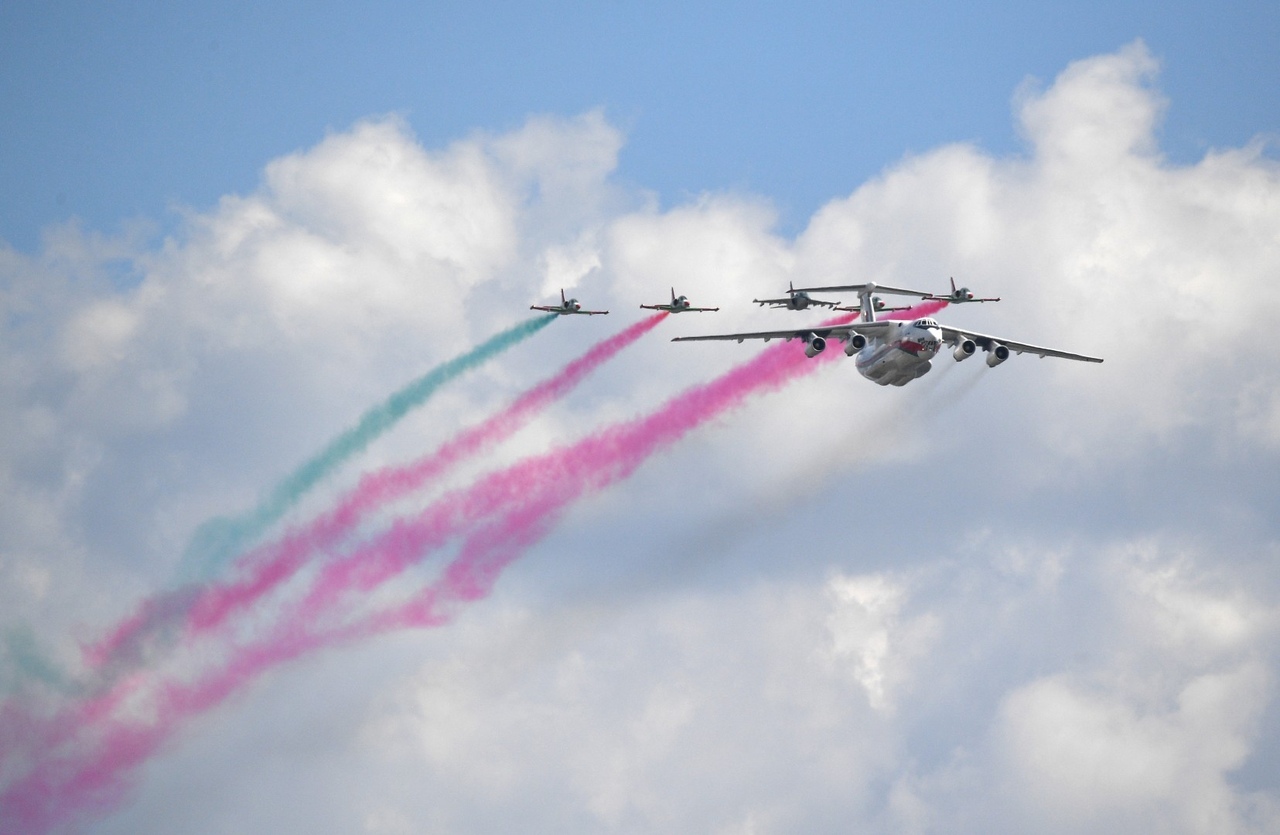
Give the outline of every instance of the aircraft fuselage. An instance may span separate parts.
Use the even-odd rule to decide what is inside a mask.
[[[895,322],[893,329],[882,337],[872,339],[857,353],[856,368],[865,377],[881,385],[902,386],[926,374],[931,368],[931,361],[937,354],[942,343],[941,329],[934,320],[926,318],[907,322]]]

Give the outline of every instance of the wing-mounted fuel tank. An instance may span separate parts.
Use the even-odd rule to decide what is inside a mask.
[[[807,357],[814,358],[826,348],[826,339],[813,333],[809,333],[803,337],[805,342],[805,352]]]
[[[961,339],[956,344],[953,354],[954,359],[958,362],[973,356],[977,349],[976,343],[970,339]]]
[[[846,356],[852,357],[867,345],[867,341],[864,335],[857,333],[850,333],[844,349]]]
[[[987,353],[986,364],[990,367],[994,367],[1002,363],[1008,359],[1010,353],[1007,346],[993,342],[987,349]]]

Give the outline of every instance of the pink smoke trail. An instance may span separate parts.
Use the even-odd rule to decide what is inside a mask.
[[[366,592],[406,569],[425,553],[439,547],[460,531],[496,513],[518,514],[527,506],[544,507],[542,517],[565,506],[591,490],[598,490],[629,476],[644,460],[708,420],[740,405],[750,394],[777,389],[799,374],[814,370],[830,353],[811,360],[793,345],[779,343],[713,381],[680,394],[649,416],[610,427],[567,448],[529,459],[488,476],[464,492],[449,495],[412,521],[401,521],[365,547],[324,568],[297,615],[304,623],[316,620],[344,594],[354,591]],[[371,633],[432,622],[439,615],[431,605],[445,588],[448,596],[468,600],[488,591],[489,573],[476,574],[482,564],[470,559],[465,545],[462,554],[447,568],[441,582],[421,599],[375,617],[367,627]],[[854,317],[845,316],[826,324],[846,323]]]
[[[452,494],[416,520],[398,524],[371,547],[357,552],[383,567],[368,576],[385,578],[418,557],[442,522],[482,518],[495,512],[504,512],[499,521],[473,533],[440,579],[411,601],[353,626],[327,632],[308,631],[308,618],[288,621],[269,641],[238,650],[231,663],[195,684],[164,684],[159,688],[152,722],[115,722],[106,727],[92,756],[50,758],[0,796],[0,809],[7,810],[0,833],[44,831],[79,815],[118,803],[129,773],[148,758],[187,719],[213,707],[264,670],[313,649],[398,628],[436,626],[448,621],[450,614],[438,610],[441,600],[467,601],[486,596],[503,569],[552,528],[557,514],[588,490],[603,488],[630,475],[645,459],[703,423],[739,405],[751,394],[778,388],[799,371],[817,367],[798,351],[779,344],[716,380],[682,394],[650,416],[606,429],[570,448],[529,460],[487,477],[468,490]]]
[[[289,530],[281,540],[255,549],[236,562],[247,567],[247,576],[234,582],[212,584],[200,590],[181,589],[144,602],[136,613],[117,626],[106,639],[85,652],[91,665],[98,668],[135,650],[141,638],[173,624],[175,617],[185,618],[188,635],[202,634],[221,625],[233,612],[247,608],[293,576],[313,554],[336,543],[349,533],[369,512],[412,492],[457,464],[511,436],[541,410],[567,394],[589,374],[650,331],[670,314],[661,311],[598,343],[547,380],[520,396],[510,407],[473,428],[463,431],[430,455],[408,465],[388,468],[366,475],[336,506],[300,529]]]
[[[322,645],[322,638],[297,631],[270,644],[244,649],[225,667],[193,683],[162,682],[156,689],[150,707],[151,719],[111,719],[92,740],[82,739],[75,750],[58,752],[44,756],[35,768],[0,794],[0,835],[34,835],[60,828],[86,815],[106,813],[120,804],[129,790],[128,775],[153,756],[185,721],[212,708],[267,669]],[[83,738],[95,729],[81,728]]]
[[[185,626],[189,638],[215,629],[236,611],[251,606],[296,573],[314,553],[341,540],[369,512],[416,489],[462,461],[510,437],[542,409],[568,393],[589,374],[660,324],[669,314],[662,311],[597,344],[542,383],[524,393],[504,411],[453,438],[434,453],[415,462],[366,475],[334,508],[300,529],[291,530],[279,541],[250,551],[237,562],[249,568],[246,578],[200,588],[186,587],[145,600],[134,614],[120,623],[103,641],[86,649],[87,661],[99,670],[129,668],[145,663],[144,642],[150,637]],[[138,686],[132,678],[84,703],[45,720],[18,713],[16,706],[6,704],[0,712],[0,739],[16,742],[0,760],[0,767],[19,750],[50,752],[85,727],[101,720]],[[5,727],[24,728],[21,735],[5,733]]]
[[[558,514],[588,491],[598,490],[629,477],[641,463],[703,423],[738,406],[751,394],[774,390],[818,365],[793,346],[781,343],[713,381],[683,393],[649,416],[608,428],[566,450],[531,459],[489,476],[456,501],[463,509],[478,506],[476,515],[486,515],[496,503],[507,509],[499,520],[472,535],[440,579],[412,601],[374,616],[356,631],[372,634],[398,628],[435,625],[449,617],[437,608],[445,600],[475,600],[488,594],[501,571],[553,527]],[[358,590],[367,590],[410,564],[423,548],[440,544],[448,532],[448,522],[429,513],[419,517],[420,528],[407,523],[370,548],[352,555],[351,562],[366,560]],[[927,301],[884,318],[904,320],[931,315],[947,306],[947,301]],[[313,594],[313,601],[330,605],[341,590],[337,581],[320,595]],[[308,619],[318,616],[320,605],[303,612]],[[852,315],[824,323],[830,326],[851,321]],[[834,353],[818,355],[817,361],[832,359]]]

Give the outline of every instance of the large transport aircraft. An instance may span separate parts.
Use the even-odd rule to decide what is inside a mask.
[[[639,306],[643,309],[666,311],[670,313],[693,312],[714,312],[720,310],[717,308],[692,307],[686,296],[682,295],[677,297],[672,286],[671,291],[671,300],[670,304],[647,305],[643,304]]]
[[[856,369],[865,377],[881,385],[902,386],[930,372],[932,360],[944,344],[951,347],[954,360],[961,361],[974,355],[980,347],[985,353],[987,366],[993,367],[1007,360],[1011,353],[1026,353],[1101,364],[1102,359],[1016,341],[940,324],[932,318],[924,317],[906,321],[876,320],[873,293],[877,292],[917,296],[923,299],[937,299],[933,294],[868,284],[843,288],[859,290],[861,321],[843,325],[733,334],[679,337],[671,341],[734,340],[740,343],[747,339],[801,339],[807,357],[813,358],[825,349],[830,338],[845,342],[844,354],[856,358]]]
[[[583,315],[601,315],[608,314],[607,310],[603,311],[583,310],[577,299],[567,299],[563,289],[561,289],[561,304],[558,306],[545,306],[531,305],[529,309],[564,315],[578,314]]]

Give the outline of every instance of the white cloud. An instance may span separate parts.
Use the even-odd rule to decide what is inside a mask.
[[[566,819],[591,829],[707,831],[786,831],[824,814],[794,807],[791,798],[806,797],[826,807],[833,789],[848,798],[888,755],[878,744],[885,730],[856,678],[831,661],[829,623],[846,604],[819,590],[765,588],[743,595],[660,597],[616,611],[566,609],[550,616],[528,611],[496,615],[508,626],[495,632],[489,616],[472,622],[459,635],[468,653],[427,663],[400,691],[380,700],[365,736],[373,749],[395,751],[395,768],[432,787],[432,803],[482,794],[491,797],[528,831],[550,830]],[[456,820],[468,815],[465,801],[447,804]],[[528,796],[533,786],[545,787],[546,796]]]
[[[1166,832],[1252,832],[1248,798],[1232,789],[1229,777],[1255,750],[1251,738],[1274,690],[1274,674],[1257,654],[1260,645],[1274,645],[1275,607],[1265,611],[1240,588],[1212,595],[1185,576],[1191,561],[1159,559],[1148,542],[1137,549],[1142,556],[1125,559],[1125,576],[1119,578],[1116,606],[1123,620],[1105,651],[1112,662],[1086,675],[1062,673],[1035,680],[1016,689],[1004,699],[997,730],[1006,779],[1034,828],[1056,831],[1122,831],[1135,825],[1154,826]]]
[[[587,276],[601,266],[600,254],[596,245],[590,236],[585,236],[577,241],[566,245],[552,245],[545,250],[542,257],[545,277],[541,287],[541,295],[550,297],[546,304],[558,304],[557,293],[562,290],[569,290],[575,287]]]
[[[926,614],[913,622],[901,623],[899,615],[907,594],[906,586],[882,575],[863,577],[834,577],[827,587],[836,604],[827,621],[833,642],[830,651],[833,662],[850,666],[852,675],[865,690],[871,707],[883,711],[893,709],[892,692],[895,686],[900,686],[909,663],[925,653],[931,637],[939,628],[938,617]]]
[[[1133,158],[1153,156],[1156,152],[1154,131],[1165,104],[1150,85],[1159,66],[1140,40],[1123,48],[1115,54],[1074,62],[1056,78],[1052,88],[1041,93],[1023,89],[1022,127],[1035,146],[1037,160],[1048,169],[1062,173],[1107,174],[1130,166]]]
[[[1039,681],[1013,692],[1004,705],[1004,720],[1011,760],[1008,770],[1031,813],[1048,830],[1097,832],[1106,820],[1105,829],[1120,832],[1130,826],[1154,826],[1164,831],[1239,832],[1232,810],[1233,800],[1223,774],[1240,765],[1248,751],[1238,709],[1240,700],[1250,706],[1258,689],[1260,670],[1247,669],[1193,680],[1180,694],[1175,711],[1139,714],[1123,703],[1079,691],[1057,678]]]

